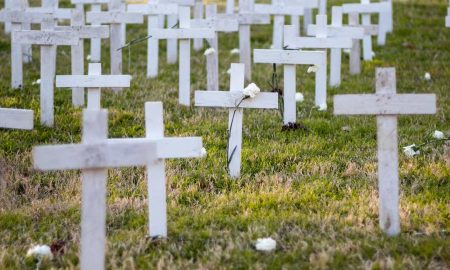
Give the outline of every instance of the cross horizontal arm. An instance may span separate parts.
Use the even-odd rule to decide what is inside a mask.
[[[71,0],[71,3],[74,4],[105,4],[109,3],[110,0]]]
[[[130,24],[140,24],[144,23],[143,14],[135,12],[136,13],[132,13],[117,11],[113,11],[115,12],[89,12],[87,13],[87,17],[86,19],[88,23],[111,24],[119,24],[123,23]]]
[[[303,6],[291,5],[280,5],[260,4],[256,4],[255,3],[254,8],[255,13],[261,14],[274,15],[280,15],[293,16],[297,15],[299,16],[304,15],[304,8]]]
[[[323,51],[308,51],[286,50],[278,50],[258,49],[254,49],[254,63],[272,63],[281,64],[304,65],[308,64],[313,65],[326,65],[326,53]]]
[[[318,8],[319,6],[319,0],[289,0],[289,5],[299,5],[305,8]]]
[[[95,88],[126,88],[130,87],[131,75],[60,75],[56,77],[56,86],[58,87]]]
[[[177,4],[152,4],[148,3],[150,4],[129,4],[127,7],[128,12],[134,12],[141,13],[145,15],[178,15],[179,10]]]
[[[213,107],[234,108],[238,105],[244,96],[241,91],[195,91],[195,106],[204,107]],[[245,99],[239,106],[239,108],[267,109],[278,109],[278,93],[261,92],[256,95],[256,97],[252,98]]]
[[[29,130],[33,129],[33,111],[31,110],[15,109],[6,109],[0,108],[0,128],[17,129],[24,129]]]
[[[14,31],[12,34],[12,41],[23,44],[44,45],[70,45],[74,46],[79,44],[79,38],[78,34],[71,31],[53,31],[47,30],[49,31],[27,30],[20,31]]]
[[[436,114],[436,96],[433,94],[368,94],[366,95],[362,94],[360,95],[338,95],[334,96],[334,114],[339,115],[391,115],[414,114]]]
[[[318,49],[337,48],[352,48],[352,39],[348,38],[326,38],[304,37],[294,37],[286,41],[286,45],[290,48],[314,48]]]
[[[66,19],[68,20],[72,18],[72,13],[73,9],[67,8],[55,8],[35,7],[29,7],[31,8],[27,8],[26,12],[43,13],[41,14],[51,13],[55,19]]]
[[[109,38],[110,33],[109,28],[108,26],[57,26],[56,28],[55,26],[55,31],[76,31],[81,39],[85,39],[98,38],[104,39]]]
[[[203,28],[169,29],[154,28],[149,30],[149,34],[152,38],[161,39],[184,39],[207,38],[211,38],[209,39],[215,38],[215,33],[213,29]]]
[[[181,6],[194,6],[195,4],[195,0],[167,0],[165,1],[166,3],[177,4]]]
[[[21,23],[31,23],[35,24],[40,23],[45,20],[49,20],[53,18],[52,13],[46,13],[28,12],[24,11],[6,10],[2,9],[1,11],[0,9],[0,21],[4,22]]]
[[[389,3],[387,2],[381,2],[379,3],[360,4],[354,3],[348,4],[344,4],[342,5],[342,9],[343,13],[353,13],[353,12],[361,14],[364,13],[364,14],[377,13],[389,12]]]
[[[211,28],[215,30],[213,31],[220,32],[235,32],[239,30],[239,22],[235,19],[225,18],[221,18],[223,19],[192,19],[191,22],[191,27],[194,28]]]
[[[150,162],[157,158],[157,151],[155,142],[145,141],[125,141],[121,143],[85,144],[77,144],[49,146],[38,146],[33,149],[34,168],[44,171],[54,170],[89,169],[112,168],[139,166],[144,166]]]
[[[332,37],[348,38],[357,39],[361,39],[365,36],[365,31],[363,27],[343,26],[327,26],[327,36]],[[307,35],[311,36],[315,36],[318,30],[318,29],[317,25],[309,24],[307,30]]]
[[[252,14],[219,14],[215,17],[217,18],[224,19],[234,19],[238,20],[240,25],[264,24],[269,24],[270,22],[270,15]]]

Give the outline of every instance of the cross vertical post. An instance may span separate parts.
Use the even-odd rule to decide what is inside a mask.
[[[180,39],[179,44],[180,48],[179,71],[179,103],[186,106],[190,105],[191,69],[190,43],[191,43],[190,39]],[[190,8],[186,7],[181,7],[179,10],[179,23],[180,29],[186,29],[190,28]]]

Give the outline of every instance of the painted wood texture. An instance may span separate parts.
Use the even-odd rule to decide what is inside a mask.
[[[0,108],[0,128],[13,129],[20,129],[29,130],[33,129],[34,123],[33,118],[34,120],[34,114],[32,110],[12,109]]]

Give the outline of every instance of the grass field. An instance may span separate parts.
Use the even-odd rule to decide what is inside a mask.
[[[347,93],[374,93],[375,67],[397,67],[398,93],[435,93],[438,98],[438,114],[431,116],[399,117],[399,146],[420,142],[436,129],[450,133],[450,29],[443,27],[447,1],[395,1],[394,33],[389,35],[385,47],[374,46],[375,58],[372,62],[364,62],[362,75],[352,76],[348,75],[348,56],[343,56],[343,81],[341,87],[329,89],[329,111],[319,113],[313,104],[314,76],[306,72],[307,66],[298,67],[298,91],[305,95],[305,102],[298,104],[298,122],[306,126],[306,130],[281,131],[282,122],[278,111],[245,111],[242,174],[238,181],[227,177],[226,165],[227,111],[181,106],[177,105],[178,65],[166,65],[164,49],[161,56],[160,77],[151,80],[145,79],[146,45],[142,43],[131,48],[131,66],[128,66],[128,51],[124,55],[124,71],[133,74],[132,87],[118,94],[105,91],[102,97],[102,106],[109,109],[109,137],[144,137],[144,101],[164,101],[166,136],[201,136],[208,151],[207,159],[173,160],[167,162],[168,239],[154,241],[146,238],[147,226],[146,176],[143,167],[109,171],[108,186],[107,245],[106,261],[108,269],[310,269],[450,269],[450,144],[432,147],[413,158],[407,158],[400,150],[401,206],[401,236],[389,239],[378,228],[376,129],[374,117],[335,117],[332,113],[332,95]],[[77,268],[80,236],[80,171],[44,173],[32,170],[31,150],[34,145],[80,142],[81,109],[71,107],[71,94],[69,90],[55,90],[55,128],[46,128],[39,124],[39,87],[31,83],[39,78],[39,48],[33,50],[33,63],[24,67],[25,85],[22,91],[10,90],[10,41],[0,28],[0,107],[34,109],[36,125],[34,131],[0,130],[0,269],[33,269],[34,262],[25,258],[26,250],[34,244],[48,244],[60,240],[67,241],[65,254],[43,264],[43,268]],[[239,60],[228,52],[238,46],[237,34],[220,35],[221,89],[228,89],[229,79],[226,72],[232,62]],[[201,52],[194,52],[192,62],[192,89],[204,89],[206,84],[205,58]],[[271,43],[271,26],[253,27],[253,48],[268,48]],[[271,76],[271,65],[254,65],[253,81],[265,90],[270,90],[267,82]],[[278,242],[277,251],[262,254],[254,249],[255,239],[270,236]],[[70,52],[68,48],[58,48],[57,74],[70,74]],[[145,36],[146,26],[129,26],[128,39]],[[108,72],[108,48],[105,42],[103,54],[103,70]],[[425,71],[431,73],[432,81],[424,80]],[[329,0],[329,6],[342,3]]]

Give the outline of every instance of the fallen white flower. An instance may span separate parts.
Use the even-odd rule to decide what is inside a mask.
[[[272,251],[276,249],[276,241],[273,239],[269,237],[270,238],[261,238],[257,239],[255,246],[256,250],[260,251],[264,251],[267,252]]]
[[[295,94],[295,98],[296,102],[302,102],[304,101],[304,97],[302,93],[298,92]]]
[[[86,60],[89,61],[91,60],[91,55],[89,55],[91,54],[87,55]]]
[[[207,152],[206,148],[203,147],[201,150],[200,155],[201,158],[203,158],[207,157]]]
[[[375,57],[376,55],[374,51],[372,51],[371,54],[372,57]]]
[[[240,54],[240,49],[239,48],[235,48],[231,50],[230,53],[232,55],[236,55]]]
[[[315,65],[311,66],[309,66],[307,72],[308,73],[316,73],[318,71],[318,67]]]
[[[231,68],[227,70],[227,74],[229,74],[230,76],[231,72]]]
[[[424,76],[424,79],[427,81],[431,80],[431,74],[427,72],[426,72]]]
[[[403,147],[403,151],[407,157],[413,157],[419,154],[420,154],[420,152],[418,149],[417,151],[415,150],[416,146],[417,145],[413,144],[405,147]]]
[[[260,88],[254,83],[252,83],[248,85],[243,91],[244,96],[251,97],[249,98],[254,98],[259,92],[260,94]]]
[[[209,49],[205,50],[204,55],[205,56],[212,54],[216,52],[214,48],[207,48]]]
[[[32,82],[32,85],[40,85],[41,81],[41,79],[37,79],[36,81]]]
[[[351,52],[351,50],[347,48],[343,49],[343,52],[347,54],[350,54]]]
[[[45,257],[49,257],[51,260],[53,257],[53,255],[49,246],[45,245],[38,245],[31,248],[27,251],[27,257],[35,257],[39,259],[41,259]]]
[[[327,109],[327,104],[326,103],[322,103],[322,104],[318,106],[318,111],[326,111]]]
[[[270,45],[270,49],[274,49],[276,47],[273,45],[274,44]]]
[[[441,131],[435,130],[433,134],[433,138],[438,139],[444,139],[444,133]]]

